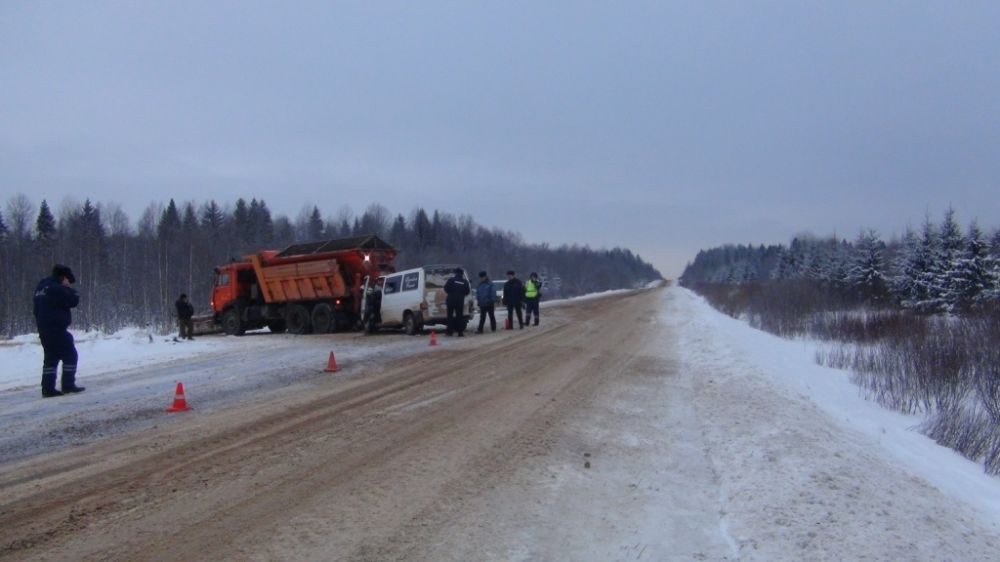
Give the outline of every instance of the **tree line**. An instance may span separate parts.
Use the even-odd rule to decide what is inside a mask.
[[[937,223],[926,217],[919,230],[907,229],[902,237],[885,242],[874,230],[866,229],[854,240],[800,236],[793,239],[789,245],[728,245],[699,252],[693,262],[689,263],[680,279],[681,284],[688,286],[703,284],[742,285],[800,281],[828,293],[838,293],[868,303],[897,306],[920,313],[966,313],[984,309],[995,309],[1000,303],[1000,229],[995,229],[988,238],[974,220],[963,232],[952,208]]]
[[[173,323],[175,298],[181,293],[188,293],[199,312],[207,312],[214,267],[262,249],[279,249],[298,243],[374,233],[399,249],[396,265],[399,270],[432,263],[461,263],[470,269],[470,278],[481,269],[500,279],[508,268],[524,275],[533,270],[548,280],[546,296],[573,296],[591,292],[637,286],[662,277],[653,266],[628,249],[593,249],[587,246],[531,244],[512,231],[481,226],[470,216],[416,208],[407,216],[392,213],[381,204],[373,203],[360,216],[347,207],[342,207],[333,215],[326,217],[316,205],[306,205],[294,220],[284,215],[273,215],[263,199],[238,199],[233,205],[221,205],[215,201],[151,203],[134,224],[117,204],[65,202],[55,214],[45,199],[37,205],[23,193],[10,197],[0,215],[0,334],[7,337],[35,331],[30,301],[37,281],[48,275],[54,262],[72,267],[83,300],[73,316],[76,328],[113,331],[132,324],[165,329]]]

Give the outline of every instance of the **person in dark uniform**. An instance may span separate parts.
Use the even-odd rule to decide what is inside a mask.
[[[192,304],[190,303],[186,294],[182,293],[179,298],[175,303],[178,319],[179,335],[179,339],[184,339],[193,340],[193,321],[194,309]]]
[[[524,284],[525,306],[526,310],[525,323],[530,326],[532,323],[532,317],[534,314],[534,324],[536,327],[539,323],[539,303],[541,296],[541,283],[538,278],[538,273],[532,272],[529,277],[529,280]]]
[[[464,315],[464,307],[465,297],[471,293],[469,283],[465,278],[463,268],[455,268],[453,272],[454,274],[446,283],[444,289],[447,296],[446,300],[447,322],[446,335],[451,336],[454,332],[460,337],[464,337],[465,322]]]
[[[491,329],[494,333],[496,330],[495,307],[496,293],[493,286],[493,282],[490,280],[486,271],[481,271],[479,274],[480,283],[477,287],[476,294],[477,301],[480,311],[479,325],[477,331],[478,334],[482,334],[484,330],[485,321],[488,315],[490,321]]]
[[[517,277],[513,269],[506,272],[508,279],[504,286],[504,292],[503,301],[508,310],[507,329],[513,329],[513,320],[515,311],[518,321],[519,329],[523,329],[524,325],[522,309],[524,294],[524,285]]]
[[[44,354],[41,385],[43,398],[60,396],[66,393],[82,393],[86,388],[77,385],[75,380],[77,368],[78,356],[73,337],[68,330],[72,320],[71,309],[79,305],[79,294],[69,285],[75,283],[75,278],[70,268],[64,265],[57,264],[53,268],[51,276],[41,280],[37,285],[33,300],[33,310]],[[61,391],[55,389],[58,367],[62,361]]]

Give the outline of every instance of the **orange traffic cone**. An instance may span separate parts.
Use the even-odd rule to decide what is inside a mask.
[[[324,372],[336,372],[340,369],[337,366],[333,350],[329,353],[328,366],[324,370]]]
[[[175,397],[171,406],[164,411],[169,412],[176,412],[187,411],[191,409],[187,404],[185,398],[183,386],[181,382],[178,382],[175,391]]]
[[[430,339],[429,346],[436,346],[438,345],[435,331],[431,331],[430,334]]]

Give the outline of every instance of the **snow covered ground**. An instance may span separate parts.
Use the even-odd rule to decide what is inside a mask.
[[[472,492],[451,523],[465,530],[440,543],[440,560],[480,556],[488,559],[659,560],[995,560],[1000,540],[1000,479],[984,475],[980,466],[936,444],[913,429],[921,420],[891,412],[863,399],[846,372],[815,365],[816,343],[780,339],[719,313],[691,291],[673,288],[641,297],[660,309],[645,305],[628,354],[606,371],[578,379],[596,385],[592,401],[582,399],[562,406],[570,415],[551,419],[557,429],[540,442],[546,451],[511,467],[508,476],[489,476],[496,487]],[[265,396],[331,383],[322,370],[331,347],[344,370],[333,377],[353,377],[364,370],[357,366],[376,358],[407,357],[428,351],[426,337],[360,335],[215,337],[181,345],[137,335],[95,341],[89,353],[106,353],[126,364],[97,373],[97,357],[84,381],[93,387],[81,396],[40,400],[34,374],[0,392],[0,463],[61,445],[80,443],[169,421],[163,412],[180,373],[199,411],[255,400],[257,389]],[[20,353],[40,355],[28,342],[2,348],[0,363],[10,365]],[[479,336],[446,345],[475,347]],[[581,326],[581,332],[602,332],[598,326]]]
[[[856,559],[861,556],[881,560],[996,560],[995,549],[1000,522],[1000,480],[983,473],[981,466],[931,441],[913,428],[921,420],[891,412],[863,399],[847,373],[814,364],[815,343],[780,339],[715,311],[706,301],[684,288],[667,291],[663,324],[675,328],[684,371],[699,381],[692,399],[719,479],[727,526],[743,557],[766,560],[797,559],[789,554],[798,551],[802,559]]]
[[[254,400],[268,391],[299,384],[323,384],[331,375],[323,373],[330,352],[335,352],[340,378],[357,376],[365,365],[411,355],[427,350],[427,337],[410,337],[391,331],[368,337],[358,332],[300,336],[285,334],[276,335],[264,330],[237,337],[218,334],[196,337],[194,341],[174,341],[174,334],[159,335],[131,327],[113,334],[73,332],[80,357],[77,382],[88,390],[80,395],[41,400],[39,384],[43,351],[35,333],[0,342],[0,426],[5,427],[0,439],[0,462],[25,457],[60,446],[80,444],[166,422],[162,410],[170,404],[177,381],[184,384],[187,399],[198,411],[209,412],[239,401]],[[568,301],[542,302],[543,322],[546,309],[557,308]],[[499,309],[498,322],[501,328],[507,311]],[[473,331],[479,317],[474,317],[470,325]],[[589,295],[578,300],[596,298]]]
[[[1000,479],[985,474],[981,464],[969,460],[950,449],[939,445],[915,429],[922,419],[883,408],[863,398],[861,389],[850,381],[850,372],[821,366],[815,363],[816,352],[823,344],[805,340],[787,340],[762,331],[749,328],[745,322],[731,318],[713,309],[704,299],[685,289],[680,289],[677,298],[684,300],[701,326],[694,331],[710,331],[718,338],[711,346],[716,349],[715,361],[727,359],[738,365],[750,360],[769,381],[775,382],[791,394],[808,399],[844,428],[861,433],[889,455],[944,492],[977,508],[1000,525]],[[702,352],[693,349],[691,359],[699,359]],[[717,353],[724,349],[733,350],[732,354]]]

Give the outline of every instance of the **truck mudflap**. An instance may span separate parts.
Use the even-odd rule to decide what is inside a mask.
[[[223,332],[221,324],[215,323],[215,315],[204,315],[202,316],[196,316],[192,318],[193,326],[193,331],[195,335],[203,335]]]

